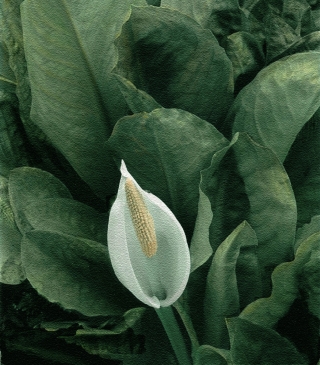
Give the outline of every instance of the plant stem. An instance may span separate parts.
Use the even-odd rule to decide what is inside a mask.
[[[183,323],[190,338],[192,346],[192,352],[198,350],[196,349],[200,346],[198,341],[196,332],[194,328],[191,320],[188,313],[178,299],[173,305],[173,306],[177,311]]]
[[[188,351],[177,321],[174,314],[171,306],[167,307],[161,307],[155,310],[166,332],[173,349],[177,358],[179,365],[192,365],[191,358],[188,353]]]

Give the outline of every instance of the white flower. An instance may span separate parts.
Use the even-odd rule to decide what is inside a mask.
[[[122,284],[128,289],[142,302],[155,308],[170,306],[178,299],[185,289],[190,273],[190,255],[185,234],[179,222],[167,206],[158,198],[142,189],[128,171],[122,159],[120,170],[122,174],[116,199],[110,211],[108,230],[108,245],[111,262],[116,275]]]

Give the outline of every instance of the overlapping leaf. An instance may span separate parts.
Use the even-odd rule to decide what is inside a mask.
[[[118,121],[108,142],[109,147],[117,158],[124,160],[129,170],[144,190],[150,191],[166,203],[179,220],[189,237],[193,230],[197,212],[200,176],[200,172],[208,163],[213,153],[227,144],[227,140],[212,126],[194,115],[182,110],[180,109],[156,109],[150,113],[142,113],[123,118]]]
[[[107,76],[116,61],[116,51],[113,45],[114,39],[122,24],[129,15],[131,1],[126,1],[124,7],[115,1],[110,2],[62,1],[49,1],[27,0],[22,5],[22,18],[25,47],[29,75],[32,91],[32,119],[46,134],[58,150],[62,153],[85,182],[102,198],[116,191],[117,171],[105,149],[105,142],[111,133],[112,127],[108,113],[106,92],[110,90]],[[98,22],[101,26],[93,27]],[[106,28],[101,25],[106,23]]]
[[[22,241],[21,249],[22,253],[22,262],[28,279],[34,288],[51,302],[59,302],[64,308],[75,310],[85,315],[90,316],[121,314],[126,310],[139,305],[135,299],[118,281],[113,271],[109,258],[107,247],[100,243],[94,241],[54,232],[38,231],[31,231],[26,233]]]
[[[292,144],[300,130],[320,106],[320,70],[319,66],[320,58],[320,52],[307,52],[293,55],[275,62],[260,71],[256,78],[239,93],[233,105],[228,121],[233,123],[233,132],[243,131],[248,133],[257,142],[272,149],[281,161],[284,161]]]
[[[204,304],[206,333],[205,338],[206,343],[217,347],[228,348],[228,340],[227,329],[225,323],[225,318],[239,314],[240,310],[240,294],[246,297],[244,301],[248,298],[252,300],[261,295],[261,282],[259,265],[256,254],[256,250],[258,243],[257,238],[254,232],[247,222],[244,222],[234,230],[218,248],[213,257],[210,269],[207,278],[206,294]],[[242,249],[247,249],[253,252],[249,260],[246,260],[247,267],[242,266],[240,270],[236,271],[238,258],[244,255]],[[239,293],[237,282],[246,282],[246,292]],[[246,271],[251,271],[251,277],[246,281],[247,276]]]
[[[180,108],[188,111],[212,123],[222,122],[233,99],[233,81],[231,63],[211,32],[200,27],[195,21],[179,12],[167,8],[151,7],[133,7],[131,17],[123,27],[122,32],[116,43],[119,51],[119,61],[117,67],[117,72],[131,81],[138,88],[148,93],[159,103],[164,107],[171,108]]]

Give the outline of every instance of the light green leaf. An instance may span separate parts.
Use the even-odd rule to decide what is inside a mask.
[[[32,94],[32,106],[31,115],[33,120],[46,134],[58,150],[62,153],[85,182],[102,198],[116,190],[118,175],[117,171],[105,148],[105,143],[111,132],[112,127],[108,113],[106,93],[110,91],[109,75],[116,62],[117,56],[113,42],[123,23],[130,13],[130,0],[121,6],[119,2],[113,1],[103,2],[96,0],[94,2],[53,0],[48,1],[28,0],[22,3],[22,18],[24,41]],[[106,25],[93,28],[92,24]]]
[[[245,131],[257,142],[272,149],[283,163],[291,146],[300,130],[320,106],[320,70],[319,66],[320,58],[320,52],[309,52],[296,54],[277,61],[260,71],[254,80],[239,93],[234,103],[229,118],[229,123],[233,123],[233,132]]]
[[[237,275],[236,267],[239,256],[241,256],[241,248],[253,248],[258,244],[256,236],[254,232],[247,222],[244,222],[234,230],[218,248],[213,257],[212,262],[207,278],[206,292],[204,301],[205,321],[205,343],[222,348],[228,348],[228,340],[227,329],[225,323],[225,318],[236,315],[240,313],[240,302],[238,288],[238,284],[242,279],[242,273],[238,271],[239,275]],[[261,295],[261,282],[259,279],[259,267],[255,266],[250,282],[248,282],[247,291],[251,292],[251,297],[257,297]]]
[[[10,203],[8,193],[8,180],[0,175],[0,282],[6,284],[14,285],[19,284],[26,278],[24,270],[21,263],[21,239],[22,237],[15,223],[14,215]]]
[[[122,118],[118,121],[108,142],[108,146],[117,158],[124,160],[130,172],[142,188],[157,196],[167,205],[177,218],[185,230],[187,237],[191,237],[196,219],[200,177],[200,171],[208,164],[213,153],[229,143],[216,128],[192,114],[182,110],[161,108],[154,110],[150,113],[142,113]]]
[[[133,114],[143,112],[150,112],[155,109],[161,108],[161,105],[156,102],[152,97],[145,92],[136,88],[130,81],[120,76],[115,74],[114,76],[118,82],[118,86],[129,107]]]
[[[231,347],[230,351],[232,360],[232,364],[237,365],[267,365],[305,365],[308,363],[304,358],[296,349],[289,340],[280,336],[277,332],[252,323],[248,321],[238,318],[231,318],[227,320],[228,329],[230,336]]]
[[[159,103],[164,107],[184,109],[213,124],[222,123],[233,100],[233,84],[232,65],[223,48],[219,46],[218,42],[214,36],[209,30],[205,30],[189,17],[179,12],[166,8],[152,7],[133,7],[131,17],[123,27],[122,32],[116,43],[119,51],[119,60],[116,72],[130,80],[136,87],[148,93]]]
[[[59,198],[54,198],[38,199],[25,206],[24,212],[26,219],[33,229],[62,233],[92,240],[106,244],[107,242],[107,229],[108,215],[106,214],[99,213],[92,208],[75,200],[64,198]]]
[[[11,170],[9,178],[9,193],[10,201],[15,217],[17,225],[22,233],[26,232],[32,228],[25,215],[25,209],[30,203],[47,198],[66,198],[73,199],[67,188],[59,180],[49,173],[36,168],[26,167],[21,167]]]
[[[115,277],[110,262],[107,247],[97,242],[53,232],[37,231],[31,231],[26,233],[22,241],[22,262],[29,281],[36,290],[50,301],[60,303],[64,308],[75,310],[87,316],[92,316],[120,314],[138,304],[130,293],[125,290]]]

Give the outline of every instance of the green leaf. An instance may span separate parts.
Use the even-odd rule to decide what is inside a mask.
[[[191,236],[196,218],[199,193],[200,171],[208,164],[213,153],[227,144],[227,140],[210,124],[185,111],[174,109],[163,109],[156,109],[150,113],[142,113],[131,116],[125,117],[118,121],[108,142],[108,146],[117,158],[124,160],[130,172],[143,189],[151,192],[162,200],[171,210],[185,229],[187,236]]]
[[[257,142],[272,149],[281,161],[285,159],[291,146],[302,127],[312,116],[320,106],[320,52],[309,52],[296,54],[280,60],[273,63],[259,72],[255,79],[239,93],[233,105],[229,118],[229,122],[233,122],[233,132],[241,131],[246,132]]]
[[[17,225],[22,233],[28,231],[32,228],[24,212],[27,206],[32,202],[47,198],[67,198],[72,199],[72,197],[68,190],[59,180],[49,173],[36,168],[26,167],[21,167],[11,170],[9,178],[9,193],[10,201],[15,217]]]
[[[218,348],[213,347],[209,345],[201,345],[193,355],[194,361],[194,365],[221,365],[232,364],[231,360],[230,351]]]
[[[285,163],[285,167],[290,178],[296,198],[298,213],[298,227],[300,227],[304,224],[309,223],[312,217],[320,214],[320,193],[319,189],[320,179],[320,168],[319,164],[320,146],[319,140],[320,136],[320,109],[318,109],[311,119],[305,125],[300,132],[291,148]]]
[[[108,215],[106,214],[99,213],[91,207],[77,201],[65,198],[48,198],[44,199],[38,199],[25,206],[24,212],[26,219],[32,227],[34,229],[62,233],[92,240],[106,244],[107,242],[107,229]]]
[[[257,72],[264,67],[265,61],[265,57],[263,51],[263,46],[261,41],[248,32],[243,31],[239,31],[232,34],[227,37],[226,40],[225,50],[232,63],[233,67],[234,79],[242,86],[244,79],[251,81]]]
[[[245,188],[250,204],[250,210],[248,221],[256,233],[259,242],[258,251],[259,262],[266,270],[271,269],[281,262],[288,260],[293,257],[293,247],[295,236],[297,216],[295,197],[290,182],[288,175],[276,156],[269,148],[263,147],[256,143],[246,134],[240,133],[238,140],[234,145],[235,154],[238,165],[238,171],[244,182]]]
[[[0,61],[1,59],[0,68],[0,82],[1,88],[2,90],[6,90],[14,92],[15,90],[16,81],[15,76],[12,70],[9,65],[9,56],[7,48],[3,40],[1,38],[0,40]],[[0,19],[0,25],[4,28],[2,16]]]
[[[209,28],[216,36],[221,37],[240,30],[242,15],[238,0],[213,1],[207,0],[200,1],[194,0],[161,0],[161,6],[165,6],[177,10],[182,13],[187,15],[194,19],[204,28]]]
[[[248,321],[238,318],[231,318],[227,320],[228,330],[230,335],[232,364],[237,365],[279,365],[303,365],[308,363],[304,358],[289,341],[274,331],[252,323]]]
[[[300,32],[294,29],[288,24],[284,18],[279,15],[273,10],[269,9],[269,10],[264,19],[264,23],[266,38],[266,62],[270,63],[278,56],[287,50],[291,46],[300,39]]]
[[[225,323],[225,318],[236,315],[240,313],[240,302],[238,288],[238,284],[242,279],[242,272],[238,269],[238,276],[236,268],[238,258],[242,255],[241,248],[247,248],[251,250],[257,246],[257,238],[254,232],[247,222],[244,222],[234,230],[218,248],[213,257],[210,269],[208,273],[206,291],[204,303],[205,321],[205,326],[206,330],[205,337],[205,343],[219,347],[228,348],[228,340],[227,329]],[[253,275],[248,283],[247,290],[253,298],[261,296],[261,285],[259,268],[254,261],[254,266]]]
[[[120,76],[121,75],[114,75],[118,83],[119,88],[121,92],[133,114],[143,112],[150,112],[155,109],[161,108],[161,105],[156,102],[152,97],[145,92],[136,88],[130,81]]]
[[[126,1],[124,7],[115,1],[102,2],[97,0],[89,3],[85,1],[48,1],[28,0],[22,3],[22,19],[25,48],[32,94],[32,106],[31,115],[33,120],[46,134],[58,150],[62,153],[85,182],[102,198],[116,191],[117,181],[119,175],[105,147],[105,142],[111,133],[112,127],[105,102],[106,93],[110,92],[109,74],[116,63],[117,55],[113,42],[123,23],[130,13],[130,1]],[[105,24],[105,27],[92,27],[92,24]]]
[[[97,242],[53,232],[37,231],[31,231],[26,233],[22,241],[22,262],[26,271],[27,277],[33,287],[50,301],[60,303],[64,308],[75,310],[87,316],[92,316],[120,314],[131,307],[137,306],[137,302],[130,293],[125,290],[116,278],[113,272],[109,258],[107,247]]]
[[[11,69],[13,71],[16,84],[15,92],[19,102],[19,114],[24,127],[25,131],[32,146],[35,147],[42,156],[46,156],[47,154],[43,144],[47,142],[47,138],[40,128],[34,124],[30,117],[31,99],[31,93],[28,75],[27,65],[25,57],[23,33],[22,29],[20,11],[20,7],[22,0],[5,0],[1,2],[2,23],[3,31],[4,32],[0,33],[8,54],[8,62]]]
[[[20,122],[17,111],[17,100],[14,94],[0,91],[0,174],[4,176],[8,176],[11,169],[19,166],[28,165],[28,159],[24,144],[24,139],[22,135]]]
[[[123,317],[120,323],[119,323],[111,329],[86,328],[77,330],[75,336],[59,336],[70,344],[76,344],[82,347],[87,352],[93,355],[97,355],[102,358],[107,359],[124,360],[135,356],[143,351],[141,337],[132,335],[132,331],[128,331],[128,329],[135,326],[135,323],[141,320],[146,309],[147,308],[134,308],[124,313]]]
[[[233,100],[233,84],[232,65],[225,52],[219,45],[215,37],[209,30],[205,30],[189,17],[168,8],[150,7],[133,7],[131,17],[123,27],[122,32],[116,43],[119,51],[119,61],[116,72],[130,80],[138,88],[148,93],[159,103],[164,107],[184,109],[212,123],[222,123]]]
[[[229,234],[244,220],[248,218],[249,204],[248,199],[246,195],[243,182],[239,176],[236,167],[236,162],[234,156],[233,145],[238,141],[238,134],[236,134],[228,146],[224,147],[213,155],[210,166],[201,172],[202,179],[201,184],[201,189],[209,199],[211,203],[211,207],[214,219],[212,219],[209,236],[211,245],[214,251]]]
[[[10,203],[8,193],[8,180],[0,175],[0,254],[0,282],[6,284],[14,285],[19,284],[26,278],[24,270],[21,263],[21,239],[22,237],[15,223],[14,215]]]
[[[252,303],[245,308],[240,315],[241,318],[248,320],[263,327],[270,328],[274,327],[281,318],[287,313],[295,299],[300,296],[300,290],[309,290],[310,295],[309,299],[312,306],[317,300],[318,308],[320,307],[319,297],[318,293],[319,289],[319,283],[317,271],[320,266],[316,256],[319,256],[320,244],[320,231],[308,237],[299,247],[294,260],[290,262],[285,262],[277,266],[272,275],[273,290],[270,297],[266,298],[261,298]],[[314,276],[310,275],[313,271],[317,274]],[[315,296],[311,295],[313,290],[316,294]],[[317,280],[313,280],[316,276]]]
[[[320,215],[312,217],[312,218],[309,224],[306,224],[299,229],[298,229],[296,234],[295,251],[296,251],[303,241],[313,234],[319,232],[320,230]]]
[[[205,263],[213,253],[209,238],[209,230],[213,215],[211,209],[211,205],[209,200],[199,186],[199,195],[198,212],[190,246],[191,266],[191,272],[195,271],[199,267]]]

